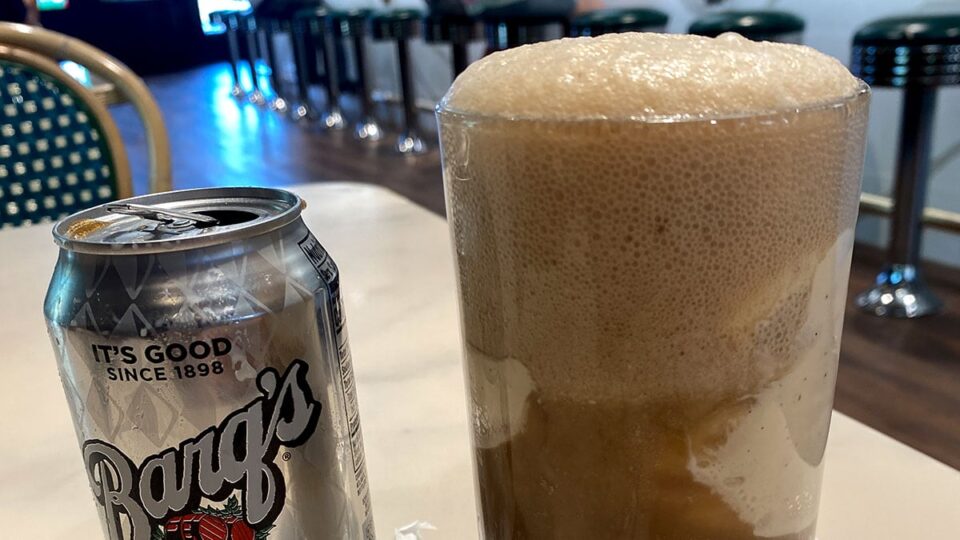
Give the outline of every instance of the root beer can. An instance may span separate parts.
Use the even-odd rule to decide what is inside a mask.
[[[301,219],[302,200],[290,192],[260,188],[227,188],[179,191],[145,196],[95,207],[66,218],[53,228],[61,251],[45,301],[45,314],[86,469],[106,537],[112,540],[281,540],[374,539],[374,533],[353,372],[344,321],[337,266]]]

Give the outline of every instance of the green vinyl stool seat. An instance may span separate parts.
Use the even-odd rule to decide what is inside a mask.
[[[0,227],[17,226],[54,220],[79,210],[116,199],[118,191],[114,164],[102,129],[84,100],[59,81],[17,63],[0,59]]]
[[[769,41],[789,43],[800,43],[805,24],[803,20],[797,16],[786,12],[757,10],[759,11],[732,11],[720,12],[708,15],[694,22],[689,29],[689,33],[709,37],[714,37],[727,32],[735,32],[751,40],[758,41]]]
[[[668,21],[668,15],[656,9],[642,8],[633,8],[631,9],[605,9],[588,12],[575,18],[572,22],[571,34],[575,37],[582,36],[597,36],[609,33],[638,32],[662,32],[665,28]]]
[[[853,41],[851,70],[871,86],[900,87],[911,85],[943,86],[960,84],[960,14],[954,15],[893,17],[875,21],[863,27],[856,33]]]

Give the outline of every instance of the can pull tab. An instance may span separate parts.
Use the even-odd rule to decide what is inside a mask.
[[[179,211],[152,206],[127,203],[110,203],[105,206],[107,212],[131,215],[158,222],[170,228],[182,228],[195,226],[200,224],[213,225],[219,223],[216,218],[196,213]]]

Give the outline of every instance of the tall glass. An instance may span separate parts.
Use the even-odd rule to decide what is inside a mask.
[[[483,537],[490,539],[813,539],[815,529],[824,452],[830,420],[854,227],[857,213],[869,95],[865,85],[852,97],[802,108],[731,117],[639,120],[514,118],[466,114],[443,106],[438,110],[447,205],[455,251]]]

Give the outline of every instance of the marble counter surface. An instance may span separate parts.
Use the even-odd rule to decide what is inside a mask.
[[[470,540],[477,537],[465,398],[461,372],[455,287],[446,226],[442,219],[381,188],[355,184],[320,184],[295,188],[308,202],[304,219],[341,267],[378,537],[392,540],[395,528],[416,520],[430,521],[438,530],[425,532],[424,539]],[[47,225],[0,232],[0,458],[0,538],[97,539],[100,529],[43,322],[42,301],[57,253]],[[960,473],[836,412],[828,449],[819,531],[820,540],[953,540],[960,530]]]

